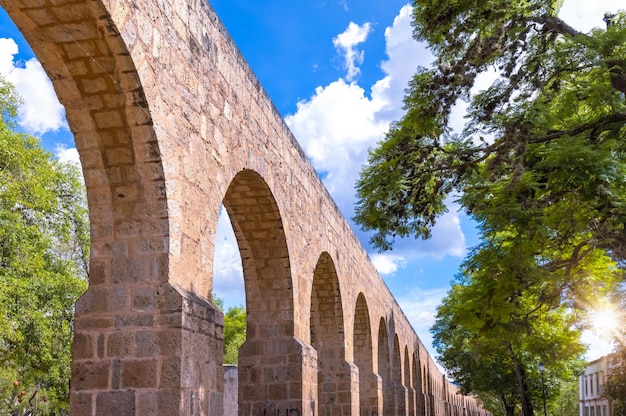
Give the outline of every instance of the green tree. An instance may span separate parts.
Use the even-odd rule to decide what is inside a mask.
[[[77,167],[61,164],[40,147],[36,138],[16,132],[15,117],[20,101],[12,86],[0,78],[0,267],[0,369],[0,413],[11,415],[69,414],[69,381],[71,373],[71,351],[73,308],[75,302],[86,288],[89,236],[89,230],[85,195]]]
[[[225,349],[224,354],[224,364],[238,364],[238,349],[242,346],[246,339],[246,330],[247,326],[246,319],[246,310],[241,306],[237,307],[229,307],[224,317],[224,345]]]
[[[616,327],[614,336],[615,344],[615,351],[610,357],[611,372],[608,377],[607,389],[605,394],[613,401],[615,408],[614,416],[626,416],[626,311],[626,285],[623,285],[618,292],[614,301],[621,313],[619,317],[619,321]]]
[[[437,217],[446,210],[446,198],[454,191],[464,192],[463,205],[471,215],[483,207],[494,186],[509,188],[511,198],[516,198],[530,209],[539,209],[567,196],[593,210],[596,234],[602,234],[602,245],[620,254],[624,220],[623,139],[626,116],[626,27],[623,14],[617,15],[608,31],[597,29],[588,34],[579,33],[557,17],[557,2],[529,1],[513,3],[505,0],[440,2],[429,0],[414,3],[414,33],[417,40],[427,42],[437,57],[431,68],[420,68],[411,82],[405,99],[406,115],[392,126],[385,139],[373,150],[357,184],[358,200],[355,219],[365,230],[376,230],[371,242],[382,249],[390,249],[394,237],[414,236],[427,238]],[[452,132],[450,123],[451,109],[461,99],[469,102],[467,122],[462,132]],[[475,92],[474,87],[477,77],[497,69],[497,78],[485,91]],[[590,164],[598,158],[603,164]]]
[[[556,416],[579,416],[580,412],[579,405],[579,383],[578,379],[576,379],[563,383],[558,399],[555,403],[550,413]]]
[[[238,364],[238,353],[239,349],[246,340],[247,318],[246,309],[242,306],[235,307],[229,307],[224,316],[224,353],[223,364]],[[214,297],[214,303],[222,312],[224,309],[223,300],[215,295]]]
[[[626,349],[623,343],[622,343],[611,358],[610,362],[613,367],[609,376],[606,394],[613,401],[615,408],[614,416],[626,416]]]
[[[433,344],[439,355],[438,360],[446,369],[450,377],[457,383],[464,394],[476,393],[488,410],[495,414],[504,414],[512,416],[519,410],[519,399],[517,393],[516,377],[509,360],[507,359],[508,353],[504,348],[504,343],[481,337],[476,327],[476,312],[471,302],[478,300],[475,298],[467,299],[472,288],[459,283],[453,285],[448,295],[438,309],[437,321],[431,329],[433,336]]]
[[[572,380],[582,367],[582,355],[585,349],[579,338],[579,331],[573,327],[576,317],[565,305],[551,309],[537,300],[534,291],[516,289],[519,293],[514,301],[502,301],[501,296],[508,296],[500,285],[492,279],[477,274],[468,278],[462,275],[454,282],[450,291],[438,309],[437,321],[431,330],[434,336],[434,346],[440,355],[438,359],[465,393],[476,393],[484,403],[494,403],[489,398],[499,398],[498,408],[489,409],[496,414],[505,413],[510,416],[521,410],[526,414],[533,414],[533,403],[540,403],[542,395],[541,377],[538,367],[539,361],[545,364],[546,390],[548,400],[554,401],[558,399],[561,380]]]
[[[417,40],[427,42],[437,57],[431,68],[420,68],[411,82],[405,98],[406,115],[393,125],[383,141],[372,151],[357,184],[358,200],[355,219],[366,230],[375,230],[371,243],[382,249],[391,249],[394,238],[411,236],[428,238],[438,216],[445,212],[447,199],[455,193],[464,209],[478,223],[482,242],[473,249],[461,268],[462,279],[456,283],[465,300],[442,306],[435,329],[441,351],[458,346],[459,332],[467,331],[472,343],[487,343],[488,349],[473,346],[466,352],[475,360],[491,358],[485,350],[499,351],[515,377],[517,395],[523,415],[532,415],[537,398],[537,360],[545,363],[550,390],[555,391],[556,381],[570,378],[582,350],[576,339],[586,311],[593,308],[594,300],[611,293],[622,278],[621,266],[626,257],[626,127],[626,18],[622,13],[610,18],[608,27],[581,34],[557,17],[559,2],[513,2],[501,0],[441,2],[422,0],[414,2],[414,33]],[[451,110],[461,101],[468,102],[467,121],[460,133],[451,129]],[[451,355],[446,365],[458,368],[456,378],[470,377],[475,368]],[[495,70],[494,82],[482,92],[474,87],[479,76]]]

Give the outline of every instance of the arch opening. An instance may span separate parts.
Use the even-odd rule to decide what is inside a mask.
[[[381,318],[379,326],[378,337],[378,372],[382,382],[382,394],[383,414],[388,415],[395,414],[395,407],[394,392],[391,375],[391,359],[389,339],[387,333],[387,327],[383,318]]]
[[[345,342],[342,304],[338,276],[332,259],[329,254],[325,252],[320,257],[315,268],[311,296],[311,307],[310,322],[311,344],[317,352],[318,360],[318,375],[317,379],[318,399],[318,416],[329,416],[337,414],[351,414],[351,369],[345,358]]]
[[[374,373],[374,369],[371,326],[368,307],[363,293],[359,293],[357,300],[355,310],[354,335],[353,334],[355,364],[359,370],[359,404],[361,414],[370,415],[379,413],[378,386],[380,378]]]
[[[392,375],[393,397],[395,410],[396,414],[406,415],[407,403],[407,391],[404,382],[405,375],[403,375],[402,357],[397,333],[394,337],[393,359],[392,364]]]
[[[404,385],[406,389],[407,395],[407,414],[410,416],[415,416],[415,390],[413,387],[413,379],[415,376],[412,370],[411,361],[408,349],[408,346],[405,346],[404,359]]]
[[[119,412],[150,413],[151,404],[147,398],[171,377],[179,376],[182,366],[181,352],[184,329],[180,327],[187,307],[206,310],[205,316],[214,317],[214,310],[208,302],[170,284],[170,219],[161,152],[148,103],[131,55],[104,3],[43,3],[36,7],[16,0],[1,0],[0,4],[21,32],[51,80],[58,98],[66,111],[66,117],[81,161],[91,225],[91,253],[89,263],[89,287],[75,307],[71,394],[71,412],[76,415],[102,411],[114,401]],[[208,397],[203,391],[216,391],[217,385],[209,383],[202,388],[191,386],[196,398],[189,406],[209,408]],[[161,401],[164,407],[180,408],[181,396],[171,395]],[[208,334],[197,334],[196,338],[213,347],[218,341]],[[155,377],[138,378],[138,368]],[[214,333],[215,320],[207,324]],[[166,316],[161,323],[156,316]],[[221,361],[221,355],[211,360]]]
[[[314,395],[302,389],[303,378],[316,369],[316,355],[307,350],[306,345],[294,337],[294,311],[291,269],[288,249],[279,208],[265,180],[257,173],[251,170],[243,170],[236,174],[228,188],[223,201],[235,235],[241,258],[245,292],[246,315],[246,339],[239,350],[238,363],[238,414],[273,414],[280,409],[301,409],[315,400]]]

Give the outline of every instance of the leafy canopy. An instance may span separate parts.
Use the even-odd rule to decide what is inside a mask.
[[[0,223],[0,413],[13,415],[34,414],[69,414],[69,380],[71,372],[71,348],[73,311],[74,303],[86,288],[89,241],[89,229],[85,195],[78,170],[73,166],[61,164],[39,146],[37,139],[14,131],[19,99],[12,86],[0,77]]]
[[[508,414],[518,407],[525,416],[533,415],[533,403],[540,403],[537,361],[545,363],[549,399],[554,400],[560,382],[575,375],[584,346],[578,341],[586,311],[593,308],[594,301],[612,293],[623,278],[622,266],[626,256],[626,15],[619,13],[607,19],[608,26],[582,34],[557,17],[559,2],[486,0],[462,0],[447,2],[421,0],[414,3],[414,38],[427,43],[436,57],[430,68],[419,68],[406,91],[404,117],[392,125],[384,140],[371,153],[357,183],[358,200],[355,219],[365,230],[375,230],[371,242],[381,250],[391,249],[395,237],[428,238],[438,217],[445,212],[448,199],[453,196],[477,223],[482,242],[469,253],[451,290],[440,307],[433,333],[442,362],[466,392],[476,392],[490,402],[497,396]],[[452,110],[463,100],[468,104],[463,130],[453,131]],[[490,80],[491,84],[482,91],[476,86]]]
[[[556,16],[556,4],[538,1],[513,2],[498,0],[482,2],[465,0],[452,2],[415,1],[414,24],[416,40],[426,41],[437,56],[431,68],[419,68],[410,84],[405,99],[406,115],[392,126],[385,139],[372,151],[357,184],[358,200],[355,219],[365,230],[376,230],[371,243],[382,249],[390,249],[394,238],[412,236],[428,238],[434,222],[446,209],[446,198],[457,190],[463,194],[462,204],[470,214],[478,213],[494,187],[510,190],[510,198],[525,203],[522,209],[540,209],[568,195],[596,210],[596,223],[603,235],[603,244],[620,252],[624,217],[623,172],[626,77],[626,27],[623,15],[618,15],[609,30],[596,29],[590,34],[579,33]],[[451,111],[460,99],[468,102],[467,123],[460,133],[451,129]],[[476,91],[476,82],[484,73],[496,78],[486,90]]]

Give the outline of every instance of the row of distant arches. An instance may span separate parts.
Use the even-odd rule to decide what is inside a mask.
[[[316,390],[318,415],[334,415],[353,414],[351,409],[357,405],[361,415],[403,415],[446,416],[486,414],[478,406],[473,398],[457,394],[457,389],[436,369],[432,360],[420,345],[401,345],[399,336],[395,334],[393,316],[374,317],[371,313],[366,296],[361,290],[354,305],[344,305],[339,277],[332,256],[324,251],[319,257],[313,273],[310,303],[310,339],[304,340],[316,353],[316,380],[312,380]],[[293,334],[292,323],[285,317],[294,317],[289,300],[293,298],[288,250],[278,206],[267,184],[261,176],[250,170],[244,170],[235,176],[224,198],[224,204],[229,214],[242,256],[248,315],[247,341],[240,351],[240,407],[263,397],[251,397],[248,383],[257,383],[259,378],[249,376],[257,370],[265,374],[272,372],[266,368],[272,351],[290,352],[277,346],[277,339],[288,340]],[[353,328],[345,328],[344,311],[354,314]],[[353,341],[350,347],[346,342],[350,337]],[[264,356],[254,358],[261,350]],[[350,356],[354,357],[352,363],[345,358]],[[266,398],[273,397],[268,389]]]

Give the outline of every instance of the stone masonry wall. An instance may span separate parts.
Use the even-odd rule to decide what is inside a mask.
[[[89,290],[77,304],[72,387],[72,413],[76,415],[173,415],[218,415],[223,413],[222,335],[223,317],[211,304],[215,238],[220,205],[226,206],[237,237],[243,263],[248,315],[248,338],[241,350],[239,374],[239,415],[275,415],[360,414],[360,406],[369,414],[382,414],[383,409],[410,415],[443,409],[442,377],[303,152],[209,4],[203,0],[0,0],[43,64],[64,106],[80,155],[87,188],[92,230],[92,251]]]

